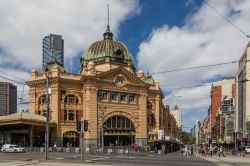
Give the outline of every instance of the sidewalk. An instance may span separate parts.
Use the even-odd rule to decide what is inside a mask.
[[[50,162],[44,161],[40,161],[38,162],[31,162],[33,163],[29,162],[10,162],[0,163],[0,166],[7,166],[5,165],[12,166],[19,166],[30,165],[45,166],[69,166],[67,165],[76,166],[91,166],[89,165],[98,166],[111,166],[109,165],[105,165],[93,163],[72,163],[68,164],[70,163],[56,162]]]
[[[233,156],[219,157],[217,156],[219,155],[213,155],[212,157],[208,156],[199,156],[199,157],[209,161],[217,163],[221,162],[232,163],[249,163],[250,165],[250,157],[249,155],[244,157]]]

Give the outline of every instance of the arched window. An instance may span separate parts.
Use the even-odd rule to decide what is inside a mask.
[[[104,122],[104,125],[106,129],[125,129],[129,130],[130,129],[134,129],[134,126],[132,122],[126,117],[122,116],[116,116],[118,115],[114,116],[113,116],[109,118],[109,119]]]
[[[155,119],[154,114],[149,114],[148,117],[148,124],[150,125],[154,125],[155,121]]]
[[[74,95],[67,95],[64,100],[64,103],[74,104],[79,103],[79,102],[78,98]]]
[[[152,110],[152,103],[148,101],[147,103],[147,107],[148,111]]]
[[[38,103],[39,101],[39,104],[45,104],[46,102],[46,95],[42,95],[39,99]]]

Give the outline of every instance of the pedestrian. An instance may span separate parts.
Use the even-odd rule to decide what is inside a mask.
[[[194,156],[194,149],[192,145],[191,148],[191,156]]]
[[[222,153],[223,157],[225,157],[224,152],[222,144],[219,149],[219,158]]]
[[[181,156],[184,156],[184,148],[182,147],[180,148]]]
[[[57,152],[57,145],[55,141],[54,147],[54,151]]]
[[[188,157],[188,147],[189,146],[185,145],[185,150],[184,148],[185,154],[185,156]]]
[[[214,146],[210,145],[209,152],[209,153],[212,158],[213,152],[213,147]]]

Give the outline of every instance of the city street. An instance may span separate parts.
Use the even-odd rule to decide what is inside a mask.
[[[69,153],[50,153],[49,160],[47,161],[44,160],[44,153],[36,152],[31,152],[27,153],[0,153],[0,166],[11,165],[15,166],[28,165],[56,165],[60,166],[67,165],[82,165],[135,165],[139,166],[140,165],[170,165],[177,166],[181,165],[190,166],[200,166],[198,165],[207,166],[217,165],[210,162],[212,161],[207,161],[203,159],[196,157],[181,157],[178,153],[174,153],[162,155],[153,154],[147,153],[148,154],[126,155],[106,155],[102,156],[96,155],[85,154],[83,162],[81,162],[79,154]]]
[[[233,156],[219,157],[216,155],[212,156],[214,157],[207,157],[209,156],[203,157],[202,158],[208,161],[210,161],[217,164],[218,165],[224,166],[229,165],[238,166],[242,166],[249,165],[250,163],[250,155],[244,156],[246,157]]]
[[[250,0],[144,0],[104,0],[52,0],[32,0],[0,0],[0,87],[0,166],[26,166],[30,165],[45,166],[91,165],[96,166],[166,166],[250,166],[250,22]]]

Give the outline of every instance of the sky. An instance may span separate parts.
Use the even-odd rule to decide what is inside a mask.
[[[0,0],[0,76],[22,82],[30,79],[30,74],[32,69],[40,70],[42,65],[42,38],[49,34],[61,34],[64,40],[65,66],[67,71],[78,73],[80,57],[84,55],[92,43],[98,40],[102,40],[107,23],[107,4],[110,4],[110,25],[115,39],[124,43],[129,49],[137,63],[137,70],[148,71],[160,84],[165,96],[164,101],[169,104],[171,109],[177,104],[182,109],[184,130],[188,131],[193,126],[197,120],[201,120],[207,115],[207,111],[210,104],[210,89],[211,83],[224,77],[237,75],[238,63],[214,67],[164,73],[157,73],[162,71],[228,62],[239,60],[249,40],[240,30],[247,34],[250,34],[250,24],[248,24],[250,16],[250,0],[210,0],[206,3],[202,0],[86,0],[8,0]],[[18,86],[18,98],[22,98],[23,102],[28,102],[28,87],[12,81],[12,83]],[[27,109],[29,105],[19,103],[18,110]],[[212,9],[208,5],[220,12],[224,17],[232,22],[232,25]],[[0,81],[9,81],[5,79],[0,77]]]

